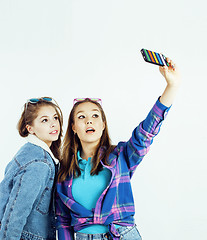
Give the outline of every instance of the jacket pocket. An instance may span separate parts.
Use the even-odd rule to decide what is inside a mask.
[[[48,214],[49,213],[51,198],[51,190],[52,192],[51,188],[47,187],[46,187],[43,192],[37,204],[36,209],[39,212],[44,215]]]

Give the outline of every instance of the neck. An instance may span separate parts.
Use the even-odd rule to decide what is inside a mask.
[[[84,144],[83,142],[82,145],[81,158],[84,159],[88,160],[89,157],[93,158],[94,155],[96,151],[98,145],[96,144],[95,146],[94,143],[88,144],[90,143]]]

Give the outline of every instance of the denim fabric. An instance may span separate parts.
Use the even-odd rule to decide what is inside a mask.
[[[119,232],[120,236],[120,240],[142,240],[142,239],[138,230],[136,226],[135,224],[133,227],[121,227],[116,230]]]
[[[26,240],[51,240],[56,239],[55,232],[55,216],[53,195],[55,172],[55,165],[49,153],[42,148],[36,145],[27,142],[18,152],[11,162],[7,166],[5,172],[5,176],[3,180],[0,184],[0,220],[1,224],[0,228],[0,240],[17,240],[21,239]]]
[[[140,240],[142,239],[136,227],[136,225],[132,226],[134,227],[120,227],[116,230],[118,231],[120,235],[119,239],[122,240]],[[85,234],[81,233],[77,232],[79,233],[75,233],[75,240],[113,240],[113,237],[110,236],[109,233],[105,234]]]

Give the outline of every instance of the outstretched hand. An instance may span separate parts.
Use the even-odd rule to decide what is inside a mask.
[[[179,87],[181,80],[179,71],[176,65],[171,59],[168,58],[166,59],[169,64],[169,67],[165,66],[163,67],[159,67],[160,72],[164,77],[165,78],[168,85],[174,87]]]
[[[168,58],[167,59],[168,64],[169,62],[169,67],[165,66],[163,67],[159,67],[159,69],[161,73],[164,77],[167,83],[167,85],[163,93],[160,98],[161,103],[169,107],[173,102],[177,91],[180,85],[181,81],[181,79],[179,71],[175,63],[173,63],[173,61]]]

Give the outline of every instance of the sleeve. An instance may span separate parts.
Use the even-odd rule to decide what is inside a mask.
[[[30,214],[32,210],[34,203],[38,196],[43,190],[49,178],[50,170],[48,165],[42,162],[33,162],[27,166],[24,170],[20,170],[18,174],[14,178],[12,190],[9,199],[1,222],[0,239],[20,240],[23,229],[27,221],[27,218]]]
[[[149,113],[144,121],[143,121],[135,128],[129,141],[125,143],[126,144],[121,147],[123,147],[122,151],[123,151],[124,158],[127,163],[128,169],[131,173],[130,172],[131,177],[138,165],[142,160],[144,156],[149,152],[150,146],[153,142],[154,137],[158,134],[163,121],[167,115],[168,111],[169,111],[170,107],[169,108],[163,105],[158,99],[152,109]]]
[[[56,211],[57,221],[56,226],[58,233],[58,240],[73,240],[74,238],[74,233],[73,228],[71,225],[71,218],[70,211],[60,198],[59,194],[61,194],[59,188],[59,183],[57,184],[56,203]]]

